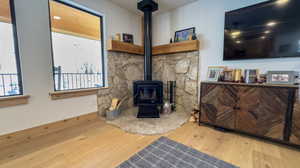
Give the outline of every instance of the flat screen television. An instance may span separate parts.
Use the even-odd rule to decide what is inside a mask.
[[[271,58],[300,57],[300,0],[272,0],[251,6],[228,12],[226,12],[225,20],[224,43],[224,53],[223,60],[229,60],[254,59]]]

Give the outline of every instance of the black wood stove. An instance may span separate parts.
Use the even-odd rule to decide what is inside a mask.
[[[134,105],[139,107],[139,111],[137,117],[140,118],[159,118],[159,106],[162,106],[163,102],[163,81],[153,81],[152,78],[152,12],[158,10],[158,4],[152,0],[143,0],[138,3],[138,9],[144,12],[144,80],[140,81],[136,81],[133,83],[134,99]]]

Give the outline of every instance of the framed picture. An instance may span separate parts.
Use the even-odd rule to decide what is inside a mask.
[[[134,42],[133,35],[132,34],[128,34],[124,33],[122,34],[123,42],[124,42],[133,44]]]
[[[224,79],[222,79],[226,82],[230,82],[234,81],[234,70],[230,69],[226,69],[225,71],[224,69],[223,76],[224,74]]]
[[[216,82],[219,81],[220,76],[226,68],[227,67],[219,66],[210,66],[209,68],[208,66],[207,80],[210,81]]]
[[[295,71],[268,71],[267,76],[267,83],[272,84],[294,84],[295,82],[295,78],[296,74]]]
[[[183,29],[185,30],[180,30],[175,32],[174,42],[179,42],[183,41],[190,40],[190,39],[195,33],[195,27],[191,27],[193,28]]]
[[[233,72],[233,81],[236,82],[240,82],[242,79],[242,69],[234,69]]]
[[[245,69],[244,72],[244,79],[245,83],[257,83],[257,82],[259,75],[259,70],[257,69]]]

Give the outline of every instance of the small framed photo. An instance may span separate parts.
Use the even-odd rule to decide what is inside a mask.
[[[226,82],[230,82],[234,81],[234,70],[230,69],[226,69],[225,71],[224,69],[223,76],[224,74],[224,79],[222,79]]]
[[[226,68],[227,67],[219,66],[210,66],[209,68],[208,66],[207,80],[210,81],[216,82],[220,80],[219,79],[221,75]]]
[[[134,42],[133,35],[132,34],[128,34],[124,33],[122,34],[123,42],[124,42],[133,44]]]
[[[267,76],[267,83],[272,84],[294,84],[295,82],[295,78],[296,74],[295,71],[268,71]]]
[[[195,33],[195,27],[191,27],[193,28],[183,29],[185,30],[180,30],[175,32],[174,42],[179,42],[184,41],[192,39],[191,38]]]

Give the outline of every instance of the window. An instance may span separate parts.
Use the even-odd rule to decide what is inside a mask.
[[[16,33],[14,24],[14,20],[13,5],[10,5],[10,0],[0,0],[0,97],[20,95],[23,94],[22,88],[20,68],[17,42]]]
[[[49,0],[50,9],[52,42],[53,54],[53,61],[54,65],[53,70],[55,87],[55,91],[78,89],[104,87],[104,81],[103,49],[102,22],[102,17],[88,11],[54,0]]]
[[[300,54],[300,39],[298,42],[298,51]]]

